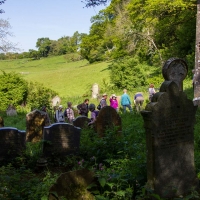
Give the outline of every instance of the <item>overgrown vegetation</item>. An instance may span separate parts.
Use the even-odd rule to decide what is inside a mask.
[[[9,163],[5,161],[3,166],[0,167],[0,196],[2,200],[15,199],[23,200],[28,199],[32,200],[39,199],[46,200],[48,196],[48,191],[51,185],[55,182],[57,177],[63,172],[85,168],[94,171],[97,179],[96,184],[91,185],[87,188],[95,197],[97,199],[111,199],[128,200],[132,199],[143,200],[149,200],[153,198],[157,199],[164,200],[150,190],[145,184],[147,180],[146,173],[146,147],[145,134],[143,126],[143,120],[140,114],[134,112],[132,113],[120,114],[122,118],[122,131],[120,135],[116,133],[115,129],[111,130],[107,130],[106,134],[104,138],[99,138],[93,130],[94,129],[83,129],[81,136],[81,141],[80,152],[78,155],[62,157],[54,157],[48,160],[48,167],[43,171],[36,171],[37,160],[40,158],[42,152],[41,147],[42,143],[28,143],[26,150],[22,155],[13,160]],[[200,152],[199,135],[200,127],[198,123],[195,126],[195,158],[196,172],[200,178]],[[183,198],[179,198],[179,200],[186,200],[199,199],[199,194],[193,190],[191,194]],[[200,115],[200,110],[197,110],[197,121]]]

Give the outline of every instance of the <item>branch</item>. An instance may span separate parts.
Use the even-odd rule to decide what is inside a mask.
[[[104,4],[102,5],[106,5],[106,3],[110,0],[85,0],[81,1],[81,2],[85,3],[85,7],[93,7],[98,6]]]

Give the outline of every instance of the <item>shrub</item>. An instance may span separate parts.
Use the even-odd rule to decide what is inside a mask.
[[[118,88],[122,89],[124,88],[131,89],[135,87],[142,86],[144,86],[146,83],[146,77],[145,70],[145,66],[140,64],[138,59],[136,57],[132,58],[126,57],[127,58],[120,59],[112,63],[109,67],[111,71],[110,75],[111,83]]]
[[[4,71],[2,75],[0,75],[0,97],[1,101],[0,102],[0,106],[1,110],[6,110],[9,104],[11,104],[15,106],[19,105],[25,102],[27,96],[28,88],[27,83],[22,77],[22,76],[14,72],[6,73]]]

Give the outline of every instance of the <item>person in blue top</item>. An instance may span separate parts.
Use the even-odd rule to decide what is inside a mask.
[[[123,108],[123,112],[125,113],[126,112],[126,108],[128,107],[130,111],[131,112],[132,112],[131,101],[129,95],[128,96],[127,91],[125,88],[123,91],[124,93],[121,97],[121,104]]]

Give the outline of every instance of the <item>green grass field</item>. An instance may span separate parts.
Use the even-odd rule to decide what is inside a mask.
[[[15,60],[5,60],[0,61],[0,73],[2,73],[1,71],[9,72],[14,71],[14,72],[22,74],[25,80],[35,82],[35,81],[41,83],[45,86],[57,92],[62,99],[66,100],[66,99],[70,100],[73,99],[77,102],[82,102],[86,95],[84,94],[90,94],[92,86],[95,83],[99,84],[100,88],[100,93],[106,92],[108,96],[114,93],[117,95],[121,95],[123,90],[110,90],[109,85],[110,85],[109,70],[109,62],[105,62],[90,64],[85,60],[78,61],[74,62],[69,62],[64,55],[52,57],[44,58],[37,60],[23,59]],[[153,82],[155,84],[155,88],[160,88],[161,83],[156,82],[156,77],[154,78],[155,71],[158,70],[162,74],[161,68],[156,68],[151,66],[146,70],[146,74],[150,77],[150,82]],[[146,100],[148,101],[148,89],[149,85],[138,88],[132,88],[132,90],[128,92],[132,99],[135,92],[143,92]],[[193,97],[192,86],[190,78],[189,78],[184,81],[184,89],[191,100]]]
[[[40,60],[35,60],[31,61],[27,59],[19,60],[14,60],[10,61],[8,60],[4,61],[0,61],[0,70],[7,72],[14,71],[23,75],[26,80],[35,82],[36,81],[43,84],[47,87],[57,92],[61,97],[81,96],[91,89],[92,85],[95,83],[102,85],[103,78],[109,82],[109,76],[108,63],[105,62],[89,65],[87,61],[83,60],[75,62],[67,62],[63,55],[55,57],[44,58]]]

